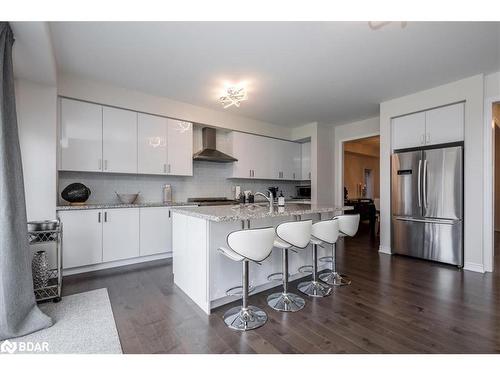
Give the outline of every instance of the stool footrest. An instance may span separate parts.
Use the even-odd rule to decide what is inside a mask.
[[[298,270],[299,273],[304,273],[311,274],[313,271],[313,266],[311,265],[305,265],[298,268]]]
[[[327,263],[333,263],[333,257],[331,256],[327,256],[319,258],[319,261]]]
[[[272,281],[281,281],[283,278],[283,273],[281,272],[275,272],[277,273],[273,273],[267,276],[267,280]]]
[[[267,280],[270,281],[283,281],[283,272],[275,272],[277,273],[273,273],[267,276]],[[290,277],[290,274],[287,275]]]
[[[243,296],[243,287],[240,285],[239,285],[226,290],[225,294],[228,296]],[[248,289],[248,293],[250,293],[254,291],[256,289],[252,286],[249,286]]]

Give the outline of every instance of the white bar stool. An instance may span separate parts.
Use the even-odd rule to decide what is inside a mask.
[[[312,280],[299,283],[298,286],[299,291],[311,297],[324,297],[332,293],[332,288],[318,280],[317,259],[317,247],[321,245],[323,241],[318,236],[328,239],[334,234],[334,225],[330,224],[331,220],[326,220],[324,221],[320,221],[312,225],[312,229],[310,241],[313,246],[312,255]],[[302,266],[299,270],[307,268],[311,266]]]
[[[332,263],[331,271],[321,274],[319,277],[322,281],[330,285],[337,286],[351,285],[351,281],[344,275],[339,274],[336,269],[336,240],[332,245],[332,257],[324,257],[319,260]],[[360,214],[354,215],[341,215],[333,218],[331,221],[337,222],[337,227],[338,237],[353,236],[357,233],[360,218]]]
[[[248,305],[249,281],[248,269],[249,261],[259,263],[266,259],[271,253],[273,247],[275,235],[275,231],[273,227],[268,228],[240,230],[230,233],[227,238],[227,243],[229,247],[222,247],[217,250],[232,260],[242,262],[243,266],[242,275],[242,307],[234,307],[225,312],[223,318],[226,325],[233,330],[245,331],[257,328],[265,324],[267,320],[267,315],[263,310],[257,307]]]
[[[295,312],[301,310],[305,305],[305,300],[299,296],[288,291],[288,282],[289,278],[288,265],[288,250],[293,247],[300,248],[304,248],[308,246],[311,236],[312,220],[288,222],[279,224],[276,228],[276,237],[274,241],[274,247],[282,249],[282,272],[270,275],[270,277],[275,275],[282,274],[281,278],[283,282],[283,291],[271,294],[267,299],[268,305],[272,308],[278,311],[291,312]]]

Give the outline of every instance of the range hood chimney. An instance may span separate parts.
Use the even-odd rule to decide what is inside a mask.
[[[238,161],[237,159],[233,157],[221,152],[216,149],[216,130],[212,128],[204,127],[202,130],[202,150],[198,152],[193,155],[193,160],[198,161],[205,161],[223,163],[228,163]]]

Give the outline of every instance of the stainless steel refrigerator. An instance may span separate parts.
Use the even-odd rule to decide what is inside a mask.
[[[392,156],[391,199],[392,222],[391,241],[392,252],[447,263],[463,267],[463,150],[462,146],[395,152]]]

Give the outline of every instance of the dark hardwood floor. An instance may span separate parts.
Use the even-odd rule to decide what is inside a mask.
[[[279,313],[267,307],[266,298],[270,291],[252,296],[250,302],[265,309],[269,318],[267,324],[257,330],[240,333],[227,329],[220,317],[229,305],[217,309],[211,316],[207,316],[200,310],[173,284],[172,265],[170,261],[160,261],[147,264],[66,277],[64,281],[64,296],[99,288],[107,287],[124,353],[500,353],[500,272],[482,274],[459,270],[454,267],[398,256],[378,255],[378,240],[367,235],[367,228],[363,224],[357,237],[338,242],[338,267],[352,279],[352,285],[335,289],[334,294],[326,298],[318,299],[306,298],[306,307],[298,313]],[[500,239],[496,237],[496,267],[500,269]]]

